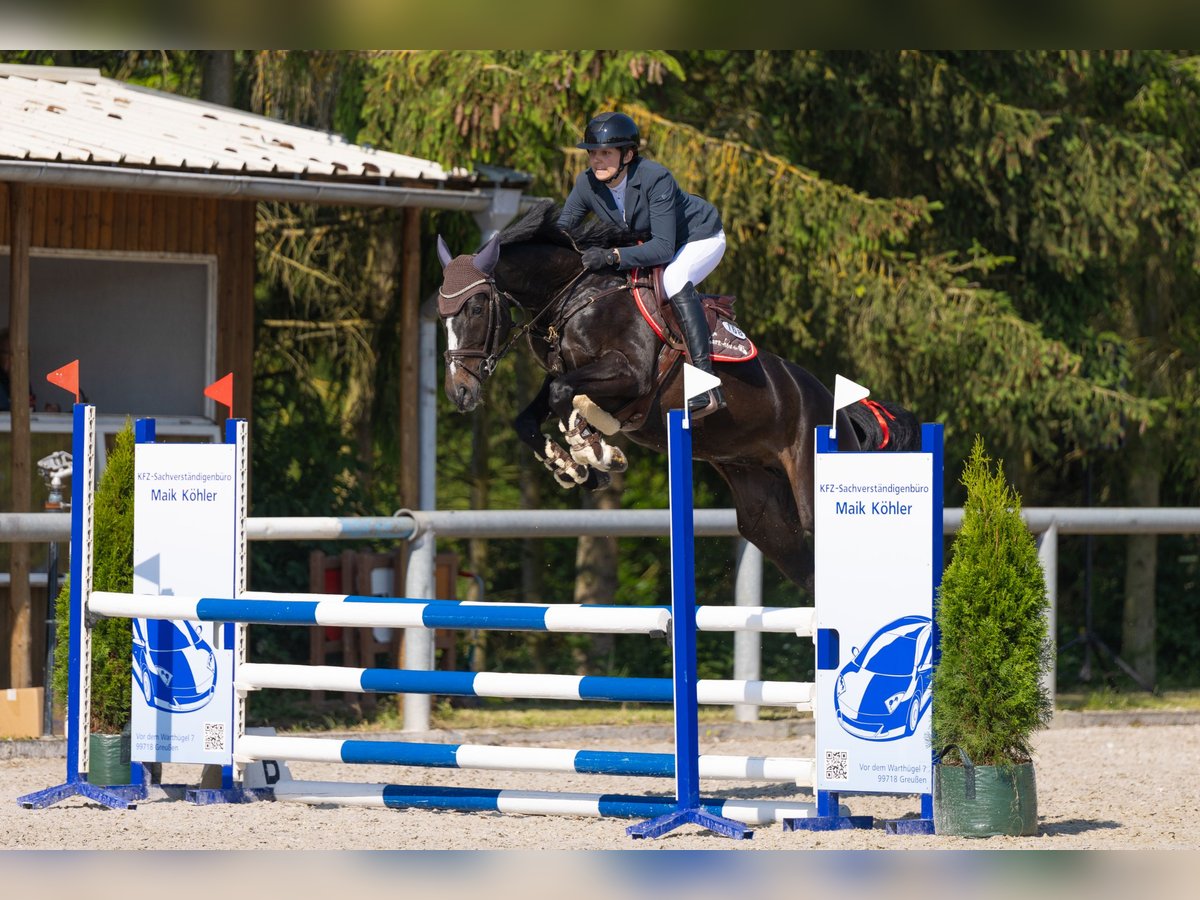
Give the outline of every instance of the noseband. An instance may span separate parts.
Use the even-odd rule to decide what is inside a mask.
[[[448,320],[458,315],[469,299],[477,294],[485,294],[488,306],[485,343],[481,349],[449,349],[443,354],[447,363],[464,362],[462,368],[482,384],[493,372],[510,345],[504,345],[504,340],[512,326],[511,308],[515,301],[509,294],[498,289],[493,278],[477,272],[481,277],[448,294],[443,283],[438,292],[438,311],[441,318]],[[480,359],[477,372],[464,361]]]

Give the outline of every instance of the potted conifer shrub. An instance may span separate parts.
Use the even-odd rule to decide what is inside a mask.
[[[1051,653],[1046,621],[1047,602],[1045,581],[1034,538],[1022,520],[1019,494],[1006,482],[999,463],[994,466],[978,436],[961,476],[966,494],[961,528],[952,545],[951,558],[942,578],[937,613],[941,656],[934,673],[932,731],[937,760],[934,770],[934,824],[938,834],[977,836],[1037,834],[1036,788],[1031,753],[1031,735],[1049,722],[1053,707],[1042,681]]]
[[[92,627],[92,662],[88,782],[99,785],[131,783],[129,722],[131,713],[132,668],[131,620],[124,618],[101,618]],[[95,505],[93,589],[131,593],[133,576],[134,435],[131,421],[117,436],[97,488]],[[53,685],[56,696],[65,706],[68,683],[70,585],[65,583],[56,600],[56,615],[60,633],[55,650]]]

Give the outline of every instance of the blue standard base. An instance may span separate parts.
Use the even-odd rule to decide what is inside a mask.
[[[895,820],[885,820],[884,825],[885,831],[890,834],[907,835],[931,835],[935,834],[933,819],[917,818]]]
[[[745,824],[734,820],[716,816],[702,809],[687,809],[674,811],[638,824],[626,827],[627,834],[633,839],[656,838],[685,824],[695,824],[722,836],[734,839],[752,839],[753,833]]]
[[[860,829],[872,829],[874,822],[873,816],[813,816],[812,817],[786,818],[781,819],[784,831],[830,831]]]
[[[255,802],[265,800],[274,800],[274,792],[272,788],[230,788],[228,789],[191,789],[186,792],[186,800],[196,805],[207,805],[228,803],[235,804]]]
[[[41,809],[73,796],[79,796],[102,805],[110,809],[136,809],[136,801],[147,798],[147,788],[143,785],[127,785],[97,786],[82,780],[78,780],[16,798],[18,805],[26,809]]]

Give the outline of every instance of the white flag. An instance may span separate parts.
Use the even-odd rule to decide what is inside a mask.
[[[703,371],[685,362],[684,367],[684,404],[686,408],[688,402],[691,398],[721,385],[721,380],[716,376]]]
[[[831,428],[830,435],[832,439],[836,440],[836,413],[841,409],[869,396],[871,392],[866,388],[840,375],[835,375],[834,402],[834,418]]]

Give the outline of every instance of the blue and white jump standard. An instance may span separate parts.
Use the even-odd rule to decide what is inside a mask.
[[[25,809],[43,808],[73,796],[80,796],[109,808],[136,809],[136,801],[147,797],[142,767],[137,765],[137,784],[101,787],[88,782],[91,691],[91,628],[85,621],[86,599],[91,592],[94,552],[94,501],[96,474],[96,411],[94,406],[76,404],[73,411],[72,460],[72,514],[69,570],[70,590],[67,711],[66,716],[66,781],[60,785],[18,797],[16,802]]]
[[[932,701],[932,674],[939,653],[934,603],[942,572],[943,516],[943,426],[924,424],[920,451],[893,453],[839,451],[831,427],[817,427],[814,482],[816,490],[815,528],[816,672],[814,696],[817,760],[814,767],[817,815],[782,822],[785,830],[825,830],[872,827],[872,817],[843,816],[838,800],[843,793],[920,794],[921,817],[884,822],[890,833],[932,833],[932,754],[929,732]]]
[[[696,620],[692,467],[692,446],[689,414],[683,410],[669,410],[668,415],[669,502],[671,513],[670,533],[672,589],[672,621],[675,718],[676,802],[674,809],[658,813],[646,821],[627,828],[627,834],[636,839],[658,837],[685,824],[695,824],[719,834],[736,839],[750,839],[753,834],[744,824],[703,804],[699,796],[698,695],[696,649]]]

